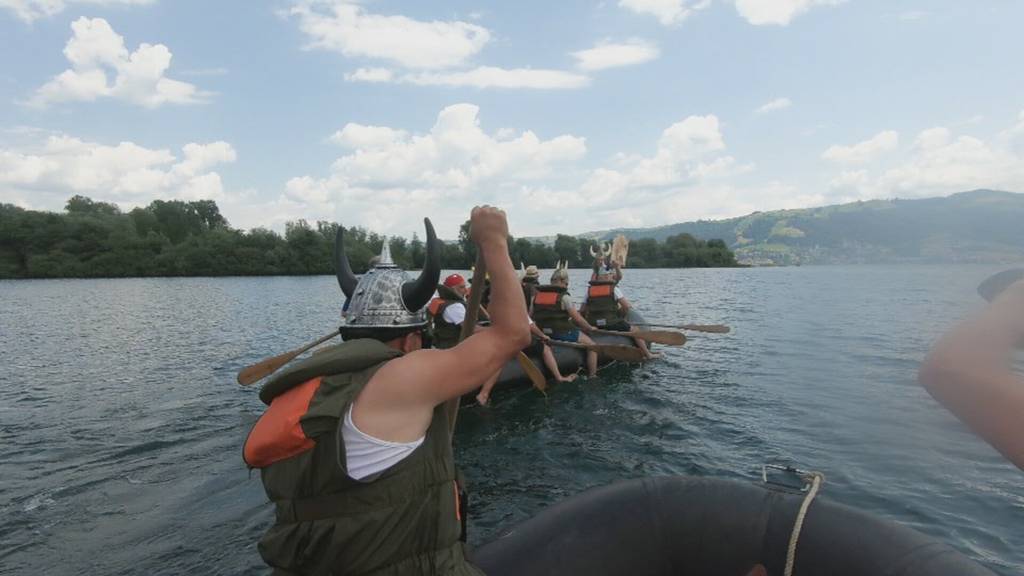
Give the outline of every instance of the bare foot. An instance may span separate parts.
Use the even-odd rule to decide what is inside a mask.
[[[489,395],[481,391],[476,397],[478,404],[482,406],[487,406],[489,399]]]
[[[647,356],[646,355],[646,360],[652,360],[657,359],[662,357],[662,353],[654,352],[649,352]]]
[[[563,383],[572,382],[576,380],[578,376],[578,374],[574,373],[564,377],[559,378],[559,382]]]

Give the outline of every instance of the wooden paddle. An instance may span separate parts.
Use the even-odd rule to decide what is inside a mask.
[[[701,325],[695,324],[673,325],[651,324],[646,323],[644,324],[636,324],[636,326],[640,326],[652,328],[662,328],[695,331],[711,333],[729,333],[731,329],[727,326],[723,325]]]
[[[686,336],[679,332],[667,330],[640,330],[628,332],[594,329],[591,333],[639,338],[646,341],[665,345],[676,346],[682,346],[686,341]]]
[[[516,358],[520,366],[531,381],[534,387],[540,392],[545,393],[547,381],[544,375],[524,352],[520,351]],[[489,317],[489,314],[485,307],[481,305],[480,310],[485,316]]]
[[[459,338],[460,342],[471,336],[476,328],[478,313],[481,307],[484,280],[486,276],[486,265],[482,252],[479,248],[471,282],[473,287],[466,308],[466,314],[462,324]],[[460,400],[460,395],[446,402],[446,409],[448,413],[448,417],[450,438],[454,436],[456,422]]]
[[[336,330],[331,333],[324,336],[316,341],[295,350],[278,355],[264,360],[260,362],[242,369],[237,376],[237,380],[240,385],[247,386],[252,384],[262,379],[276,371],[295,358],[305,352],[339,335],[338,331]]]
[[[597,344],[591,345],[580,343],[569,342],[552,339],[547,344],[590,351],[594,351],[601,355],[604,355],[614,360],[626,362],[641,362],[646,359],[641,350],[633,346],[619,345],[611,345]]]

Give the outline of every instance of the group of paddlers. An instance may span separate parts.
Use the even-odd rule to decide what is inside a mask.
[[[440,280],[440,244],[427,220],[426,262],[418,279],[412,279],[392,262],[386,247],[376,265],[359,279],[353,274],[343,248],[343,229],[338,232],[335,251],[338,282],[347,300],[344,322],[338,331],[345,341],[295,363],[261,387],[260,398],[268,406],[247,437],[243,453],[248,467],[259,468],[266,493],[275,506],[275,521],[258,543],[258,551],[276,575],[338,574],[482,576],[466,546],[466,485],[455,466],[451,442],[459,399],[479,387],[531,343],[531,332],[542,345],[557,339],[582,341],[595,326],[631,331],[623,316],[629,305],[616,285],[622,269],[608,264],[595,269],[584,305],[577,312],[568,297],[568,271],[559,265],[547,285],[539,285],[539,271],[527,267],[520,279],[507,255],[509,231],[504,212],[489,206],[472,210],[470,231],[482,257],[477,261],[490,272],[489,327],[457,340],[449,325],[459,325],[455,302],[461,302],[465,326],[475,325],[477,294],[465,303],[465,279],[448,277],[439,291],[440,302],[432,307],[433,335],[440,347],[424,348],[423,341],[428,330],[427,308]],[[1020,466],[1024,467],[1020,412],[1024,402],[1020,377],[1010,372],[1006,359],[1024,336],[1024,271],[1015,271],[1000,282],[1012,287],[982,291],[994,302],[982,316],[960,327],[936,347],[920,376],[930,391]],[[239,383],[253,383],[302,350],[254,364],[251,380],[239,373]],[[760,564],[730,573],[765,576],[767,570]],[[574,534],[575,542],[591,546],[584,530]],[[491,558],[491,565],[508,565],[515,558]]]
[[[635,331],[626,318],[632,306],[618,285],[623,276],[621,265],[602,253],[595,261],[584,302],[578,310],[573,303],[568,290],[570,281],[567,263],[559,263],[552,273],[548,284],[540,284],[540,272],[536,266],[522,266],[521,286],[530,319],[531,345],[523,350],[541,358],[556,382],[575,381],[576,373],[563,375],[551,347],[552,341],[593,345],[594,341],[587,335],[596,329],[623,332]],[[456,273],[448,276],[437,287],[437,294],[428,305],[428,329],[434,348],[449,349],[458,344],[466,314],[467,299],[471,289],[463,276]],[[477,395],[477,402],[487,405],[492,390],[501,371],[488,378]],[[596,376],[599,355],[592,349],[586,352],[587,377]],[[656,354],[650,352],[645,341],[639,338],[633,338],[646,359],[656,358]],[[483,287],[482,304],[485,308],[489,300],[489,279]],[[481,315],[486,317],[486,307]]]
[[[337,280],[346,298],[343,322],[338,331],[344,342],[293,363],[262,386],[259,397],[268,407],[246,439],[243,454],[248,466],[260,469],[265,491],[276,507],[276,521],[259,542],[259,552],[276,574],[479,575],[483,573],[469,561],[465,545],[465,484],[455,467],[451,443],[459,398],[480,388],[534,341],[557,379],[573,379],[560,373],[546,344],[550,341],[589,343],[586,333],[598,326],[619,331],[631,329],[624,316],[630,305],[616,286],[622,271],[609,263],[596,269],[582,310],[575,309],[568,295],[569,275],[565,265],[557,266],[549,284],[541,285],[536,267],[525,268],[521,279],[510,261],[507,240],[509,232],[504,211],[479,206],[471,214],[471,236],[480,253],[476,277],[482,286],[484,269],[489,272],[490,286],[486,311],[491,325],[459,335],[458,324],[475,325],[481,293],[465,299],[468,288],[463,277],[449,276],[439,287],[441,246],[428,219],[424,269],[415,280],[393,263],[386,245],[375,265],[359,278],[352,271],[343,247],[344,230],[339,229],[335,248]],[[302,349],[252,366],[248,384],[273,371],[276,358],[293,359]],[[596,354],[590,352],[587,364],[590,375],[596,371]],[[433,337],[435,347],[424,346],[424,340]]]

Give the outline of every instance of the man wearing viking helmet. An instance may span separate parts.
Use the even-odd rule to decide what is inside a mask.
[[[259,542],[259,553],[277,574],[431,574],[479,576],[483,573],[466,560],[460,490],[452,454],[446,402],[473,390],[529,343],[529,330],[518,280],[508,256],[505,212],[484,206],[471,212],[471,233],[492,275],[491,329],[477,333],[448,350],[420,349],[426,321],[423,307],[431,297],[440,274],[440,245],[428,220],[426,260],[420,278],[412,280],[392,262],[386,243],[378,264],[357,281],[343,251],[343,230],[339,229],[336,244],[336,270],[341,290],[352,300],[340,331],[345,342],[295,364],[263,387],[259,397],[269,405],[245,441],[244,459],[252,467],[259,468],[267,495],[276,505],[276,521]]]
[[[580,331],[589,332],[594,329],[578,312],[572,302],[568,292],[569,281],[568,262],[558,264],[552,275],[550,284],[537,287],[532,306],[533,319],[545,335],[555,340],[588,344],[594,344],[593,340]],[[597,370],[597,353],[593,350],[588,350],[586,360],[588,377],[595,377]]]
[[[580,312],[590,324],[600,329],[629,333],[638,331],[626,319],[631,309],[631,305],[624,295],[613,272],[605,269],[595,269],[593,277],[589,284]],[[645,358],[649,360],[661,356],[650,351],[645,340],[638,338],[633,338],[636,345],[642,352]]]
[[[615,282],[621,281],[622,277],[621,264],[612,258],[612,245],[606,242],[597,246],[597,250],[592,244],[589,251],[594,259],[592,267],[592,272],[591,281],[596,280],[598,275],[603,273],[607,274],[609,273],[613,274]]]

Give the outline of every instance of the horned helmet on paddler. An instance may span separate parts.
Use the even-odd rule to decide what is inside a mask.
[[[353,273],[347,256],[344,251],[344,231],[339,226],[335,244],[335,269],[339,286],[349,302],[346,313],[339,331],[344,340],[370,338],[386,342],[402,337],[422,332],[427,322],[425,307],[435,291],[440,275],[440,246],[430,219],[424,219],[426,231],[426,251],[423,269],[417,278],[413,279],[392,260],[388,241],[384,242],[379,258],[367,272],[358,278]]]
[[[550,278],[550,283],[553,285],[560,286],[564,288],[568,288],[570,279],[569,280],[568,261],[560,261],[556,263],[556,267]]]
[[[612,250],[611,245],[607,242],[597,244],[596,249],[594,245],[590,245],[590,254],[594,259],[592,268],[594,276],[604,273],[610,273],[612,267],[611,258]]]

